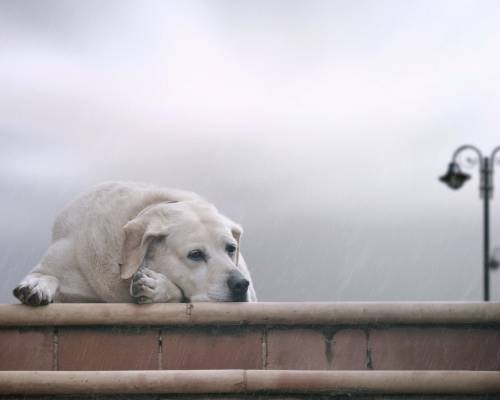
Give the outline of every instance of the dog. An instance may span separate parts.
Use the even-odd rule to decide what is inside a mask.
[[[52,242],[41,261],[20,283],[12,292],[22,303],[33,306],[46,305],[53,302],[135,302],[140,304],[158,302],[253,302],[257,300],[251,277],[240,251],[241,226],[219,213],[214,206],[195,193],[172,189],[166,189],[147,184],[119,182],[112,182],[99,185],[70,203],[57,217],[53,227]]]

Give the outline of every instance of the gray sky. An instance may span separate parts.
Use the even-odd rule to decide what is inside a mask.
[[[0,1],[0,188],[1,194],[0,225],[0,301],[11,302],[11,289],[36,264],[49,242],[52,220],[65,203],[92,185],[107,180],[135,180],[192,190],[205,196],[245,228],[243,250],[253,274],[261,301],[435,300],[479,300],[482,296],[481,212],[477,175],[459,192],[451,192],[436,180],[443,173],[453,150],[463,142],[473,142],[488,152],[500,142],[500,9],[498,1],[118,1]],[[500,246],[499,195],[492,204],[492,241]],[[500,300],[500,272],[492,274],[492,297]]]

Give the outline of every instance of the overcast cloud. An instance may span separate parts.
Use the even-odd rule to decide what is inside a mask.
[[[108,1],[5,1],[0,1],[0,155],[0,252],[0,301],[12,303],[11,289],[38,261],[49,242],[52,220],[65,203],[98,182],[113,180],[135,180],[192,190],[205,196],[244,227],[243,251],[252,271],[261,301],[437,300],[480,300],[482,296],[481,210],[477,174],[460,192],[452,192],[438,182],[455,147],[468,141],[488,151],[500,143],[500,9],[498,1]],[[492,242],[500,247],[499,195],[492,204]],[[492,274],[492,298],[500,300],[500,272]]]

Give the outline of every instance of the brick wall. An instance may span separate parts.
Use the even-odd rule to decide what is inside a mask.
[[[350,325],[324,322],[320,324],[273,324],[271,319],[265,323],[221,324],[207,322],[154,326],[126,325],[126,321],[121,321],[119,326],[107,325],[74,326],[68,325],[32,326],[0,326],[0,370],[89,370],[228,369],[356,370],[455,370],[500,371],[500,328],[489,319],[473,323],[454,323],[388,324],[384,321]]]
[[[57,304],[37,309],[18,305],[0,305],[0,398],[18,399],[51,398],[57,393],[60,398],[85,398],[156,399],[159,392],[173,399],[270,399],[278,400],[307,399],[405,399],[409,395],[433,400],[448,398],[486,399],[500,398],[500,373],[491,371],[500,371],[500,303],[328,303],[312,304],[292,303],[260,304],[160,304],[144,306],[109,304]],[[229,373],[234,379],[233,389],[221,386]],[[251,389],[256,382],[256,373],[264,374],[256,392]],[[195,389],[198,383],[185,383],[196,382],[211,388],[205,394]],[[188,373],[179,381],[180,369]],[[197,370],[213,370],[211,379],[205,375],[210,372]],[[265,392],[276,385],[283,389]],[[42,371],[54,371],[45,376]]]

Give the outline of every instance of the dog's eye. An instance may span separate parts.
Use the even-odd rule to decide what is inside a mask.
[[[226,244],[226,252],[230,254],[230,255],[234,253],[236,250],[236,246],[232,244],[228,244],[227,246]]]
[[[196,249],[197,250],[193,250],[188,253],[188,258],[194,261],[204,261],[206,260],[206,256],[204,252],[200,250]]]

